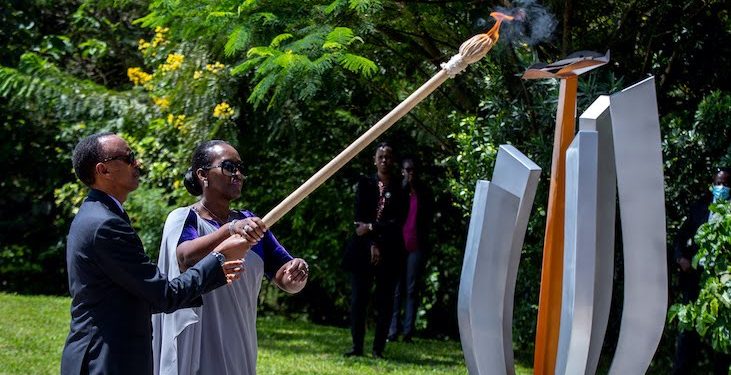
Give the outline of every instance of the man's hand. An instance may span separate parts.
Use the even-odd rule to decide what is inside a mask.
[[[380,264],[380,250],[377,245],[373,244],[372,246],[371,244],[371,264],[376,265]]]
[[[249,242],[243,237],[237,234],[233,234],[235,235],[230,236],[213,249],[214,252],[219,252],[224,255],[227,261],[230,260],[242,259],[253,245],[257,242]]]
[[[358,236],[362,236],[372,231],[372,224],[368,223],[359,222],[355,222],[356,228],[356,233]]]
[[[690,272],[690,271],[692,267],[690,260],[684,257],[679,257],[676,261],[678,265],[679,265],[682,272]]]
[[[238,260],[226,261],[223,266],[223,269],[226,276],[227,282],[229,284],[240,278],[240,274],[245,271],[244,264],[244,259],[236,259]]]

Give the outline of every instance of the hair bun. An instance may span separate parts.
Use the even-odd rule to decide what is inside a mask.
[[[200,196],[202,193],[202,187],[198,179],[194,174],[192,168],[188,168],[184,175],[184,185],[186,189],[191,195],[196,196]]]

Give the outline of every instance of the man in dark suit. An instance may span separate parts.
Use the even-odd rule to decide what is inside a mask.
[[[70,293],[72,297],[70,331],[63,352],[61,366],[61,374],[152,374],[151,314],[157,312],[170,312],[179,308],[200,305],[200,295],[236,278],[242,267],[230,267],[231,262],[223,263],[228,259],[241,259],[251,245],[239,236],[231,236],[197,264],[175,279],[169,281],[149,259],[122,206],[128,195],[138,187],[140,171],[132,151],[123,139],[112,133],[98,133],[82,139],[73,150],[73,166],[78,178],[91,189],[70,227],[67,245],[67,262]]]
[[[385,143],[377,145],[374,161],[377,171],[376,175],[360,177],[357,187],[355,209],[355,236],[351,242],[352,248],[350,252],[357,253],[346,267],[352,272],[351,283],[351,333],[353,346],[344,356],[362,356],[366,328],[367,306],[372,294],[374,298],[374,308],[376,312],[376,323],[372,354],[376,358],[383,358],[393,306],[393,293],[397,276],[403,262],[404,251],[401,230],[405,215],[405,206],[400,181],[392,174],[393,164],[392,147]],[[375,283],[375,290],[370,294]]]
[[[694,243],[694,238],[699,227],[708,221],[710,215],[709,206],[719,200],[728,200],[731,183],[731,168],[719,168],[713,177],[711,192],[706,194],[703,198],[693,204],[690,208],[687,218],[681,226],[674,244],[674,253],[679,272],[678,282],[682,295],[682,303],[687,304],[693,302],[698,298],[700,289],[700,279],[702,270],[692,268],[692,261],[698,250],[698,246]],[[698,362],[698,356],[699,350],[702,345],[698,333],[694,330],[678,332],[677,345],[672,374],[680,375],[694,373],[693,369]],[[714,374],[727,374],[731,360],[731,356],[720,353],[713,353]]]

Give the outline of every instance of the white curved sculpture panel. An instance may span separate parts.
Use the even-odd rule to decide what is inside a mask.
[[[541,169],[513,146],[503,145],[499,148],[492,182],[478,181],[475,192],[458,297],[458,315],[461,341],[468,369],[471,374],[514,374],[512,342],[512,318],[515,284],[523,241]]]
[[[594,302],[591,335],[585,374],[595,374],[598,366],[610,313],[614,271],[614,248],[617,195],[616,190],[616,174],[610,112],[608,96],[601,96],[580,116],[579,130],[595,130],[598,134],[598,162],[597,189],[596,244],[594,288]]]
[[[564,263],[562,289],[562,302],[559,338],[555,374],[583,374],[586,370],[592,329],[596,259],[597,207],[598,143],[597,131],[582,130],[576,136],[566,152],[566,189],[564,239]]]
[[[530,216],[541,171],[540,167],[514,147],[510,145],[501,145],[497,156],[496,163],[493,173],[493,183],[520,198],[518,213],[516,221],[507,269],[505,295],[503,305],[503,344],[507,374],[514,374],[514,359],[512,335],[513,312],[515,288],[523,244],[528,223]]]
[[[610,374],[640,374],[645,373],[655,353],[664,328],[667,305],[666,234],[663,170],[660,130],[653,76],[609,97],[617,175],[624,258],[624,300],[620,332],[616,350],[610,369]]]
[[[503,347],[503,305],[507,271],[514,228],[520,199],[488,181],[478,181],[476,188],[461,277],[458,299],[458,320],[463,351],[470,374],[505,374],[506,365]]]

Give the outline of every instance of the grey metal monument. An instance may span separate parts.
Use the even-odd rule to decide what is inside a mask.
[[[665,221],[664,196],[658,192],[664,191],[660,132],[653,76],[615,94],[599,97],[580,117],[580,129],[566,155],[566,179],[564,266],[560,330],[555,374],[595,374],[609,317],[613,278],[616,205],[619,201],[624,255],[624,300],[620,334],[609,374],[640,374],[646,371],[658,345],[664,326],[667,305],[665,255]],[[468,368],[471,374],[514,374],[511,333],[513,296],[519,258],[540,169],[511,146],[501,146],[492,182],[480,181],[477,186],[468,236],[458,303],[460,333]]]
[[[512,325],[513,298],[521,249],[541,169],[513,146],[503,145],[499,148],[492,182],[478,180],[474,199],[458,297],[458,317],[463,350],[470,373],[513,374]]]

